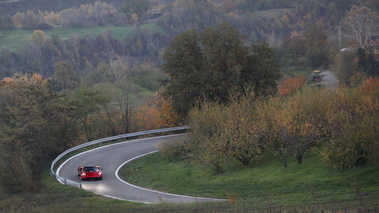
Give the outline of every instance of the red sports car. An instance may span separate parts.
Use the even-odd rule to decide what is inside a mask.
[[[102,172],[99,166],[97,165],[88,165],[86,166],[79,166],[78,169],[78,176],[80,176],[81,180],[95,179],[102,180]]]

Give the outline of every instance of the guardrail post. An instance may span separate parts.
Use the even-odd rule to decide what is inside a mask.
[[[67,179],[65,177],[64,181],[64,185],[67,185]]]
[[[99,146],[100,148],[102,144],[102,143],[100,141]]]
[[[82,183],[80,183],[80,189],[84,189],[82,187]]]

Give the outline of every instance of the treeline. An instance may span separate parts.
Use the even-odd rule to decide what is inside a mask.
[[[97,0],[57,0],[53,1],[47,0],[19,0],[17,1],[11,1],[4,3],[0,3],[0,14],[10,16],[12,16],[19,12],[24,13],[28,11],[33,11],[34,13],[38,13],[38,11],[47,11],[58,12],[65,9],[72,8],[76,8],[86,4],[94,4]],[[101,2],[106,2],[116,7],[121,7],[123,0],[115,0],[109,1],[105,0]]]
[[[345,1],[338,0],[330,1],[325,0],[321,1],[312,0],[296,1],[281,1],[277,0],[267,1],[240,1],[226,0],[224,1],[176,1],[174,6],[169,6],[164,11],[163,15],[159,20],[159,24],[167,30],[175,35],[188,29],[193,28],[197,30],[202,30],[207,26],[216,26],[223,22],[228,22],[237,28],[242,34],[246,35],[249,41],[253,42],[266,40],[271,45],[278,46],[294,32],[301,34],[304,30],[312,28],[315,23],[322,23],[324,31],[332,32],[346,12],[350,9],[352,5],[365,5],[375,11],[379,10],[379,6],[378,2],[353,0]],[[258,11],[263,8],[266,11]],[[228,7],[225,5],[234,5]]]
[[[131,17],[127,17],[123,12],[119,12],[112,4],[108,4],[104,2],[97,1],[93,4],[89,4],[81,5],[77,8],[68,8],[57,12],[49,11],[41,11],[35,12],[31,10],[24,12],[18,12],[12,16],[0,16],[0,29],[12,29],[16,28],[18,29],[35,30],[39,29],[40,30],[50,29],[54,27],[80,27],[101,26],[105,25],[124,26],[134,22]]]
[[[20,12],[11,17],[0,17],[0,25],[7,29],[13,27],[8,23],[11,19],[14,26],[31,29],[40,28],[50,28],[57,25],[76,26],[121,25],[132,22],[136,23],[137,36],[127,35],[123,41],[116,40],[109,34],[95,38],[86,37],[82,38],[73,38],[63,41],[57,36],[53,36],[46,41],[43,46],[36,46],[29,42],[23,45],[17,53],[12,52],[5,47],[1,50],[0,57],[1,77],[10,76],[19,71],[24,73],[32,71],[40,73],[46,77],[50,77],[55,63],[62,60],[69,60],[78,74],[83,78],[89,73],[85,69],[86,63],[95,68],[101,63],[108,63],[117,56],[131,64],[148,62],[152,67],[160,67],[162,49],[176,36],[190,28],[200,31],[209,26],[217,26],[222,23],[227,22],[234,26],[241,34],[246,35],[246,42],[266,41],[272,46],[278,46],[278,52],[280,63],[284,69],[295,66],[317,68],[328,67],[333,60],[330,50],[338,48],[338,41],[333,39],[334,29],[351,5],[364,4],[374,9],[378,8],[377,2],[369,1],[358,1],[354,0],[344,1],[317,1],[313,0],[301,1],[270,1],[266,4],[262,2],[238,1],[227,0],[221,1],[159,1],[154,3],[154,7],[158,8],[159,14],[155,21],[167,31],[167,35],[158,34],[150,35],[138,29],[139,24],[145,22],[149,19],[144,8],[142,16],[125,16],[135,10],[129,4],[118,8],[110,4],[97,2],[79,7],[62,10],[59,14],[55,12]],[[257,11],[262,5],[269,6],[268,11]],[[231,3],[236,6],[226,10],[224,7],[226,3]],[[346,40],[347,45],[352,40]],[[285,10],[283,6],[289,6]],[[123,2],[132,2],[133,0]]]
[[[345,88],[341,87],[334,90],[305,88],[286,98],[282,96],[274,96],[270,98],[259,98],[252,94],[241,97],[240,95],[232,96],[233,102],[226,104],[219,104],[212,102],[201,102],[201,108],[193,108],[189,114],[189,122],[190,130],[187,140],[173,143],[169,142],[161,146],[163,156],[174,160],[185,159],[197,164],[212,167],[220,173],[224,166],[234,161],[238,161],[244,165],[253,165],[267,152],[271,152],[286,167],[289,158],[295,157],[300,165],[308,152],[316,152],[322,156],[322,160],[326,165],[339,170],[355,167],[361,164],[369,163],[379,166],[379,132],[379,78],[371,78],[354,88]]]
[[[39,180],[42,171],[54,158],[67,149],[84,142],[115,135],[174,126],[178,126],[177,117],[173,112],[170,101],[164,100],[162,92],[158,92],[139,108],[133,108],[134,99],[131,94],[132,89],[129,84],[120,82],[116,87],[108,87],[109,89],[83,86],[74,90],[58,93],[51,80],[45,79],[39,74],[33,75],[16,75],[12,78],[4,78],[0,84],[0,124],[1,128],[0,135],[0,166],[4,169],[0,176],[0,181],[2,192],[20,192],[35,191],[40,189]],[[64,69],[64,65],[60,63],[59,70]]]
[[[167,36],[157,33],[151,35],[147,31],[141,30],[137,24],[135,27],[135,35],[126,35],[123,41],[116,40],[110,33],[105,32],[101,35],[95,38],[89,36],[83,37],[71,37],[66,40],[62,40],[58,35],[54,35],[49,38],[40,30],[34,31],[30,41],[21,45],[19,53],[13,52],[5,47],[0,50],[0,64],[1,70],[0,77],[10,77],[19,72],[26,73],[36,72],[47,78],[53,76],[54,72],[54,65],[58,62],[63,61],[67,61],[72,65],[74,70],[83,81],[94,70],[101,64],[108,64],[115,60],[123,60],[123,63],[128,64],[129,68],[143,64],[150,64],[153,68],[161,63],[160,53],[169,39]]]
[[[379,4],[375,2],[367,0],[363,1],[355,0],[344,1],[338,0],[329,1],[325,0],[321,1],[309,0],[298,1],[284,0],[256,1],[235,1],[231,0],[217,1],[183,1],[179,0],[172,3],[169,1],[156,1],[149,4],[151,8],[158,8],[159,11],[158,20],[161,26],[174,35],[176,35],[188,29],[193,28],[197,30],[201,30],[208,26],[216,26],[223,22],[229,22],[249,38],[251,42],[268,40],[271,45],[279,45],[282,41],[290,36],[292,32],[300,32],[312,26],[308,25],[320,22],[324,25],[324,30],[331,31],[338,25],[340,20],[352,5],[364,5],[374,10],[379,10]],[[47,18],[38,20],[51,26],[59,25],[68,26],[87,26],[111,24],[119,26],[134,20],[129,11],[139,11],[141,6],[133,4],[133,0],[123,1],[123,4],[100,2],[95,2],[92,4],[83,4],[79,6],[58,10],[18,11],[19,14],[35,14],[38,16]],[[143,21],[147,20],[151,17],[146,13],[149,8],[145,8],[138,13],[136,19]],[[1,24],[5,21],[0,22],[0,29],[9,29],[10,23]],[[10,15],[2,17],[5,20],[9,20]],[[19,26],[19,21],[15,21],[14,26]],[[28,29],[34,29],[29,26],[24,26]],[[130,10],[128,7],[137,7]],[[15,17],[16,13],[10,16]],[[33,27],[38,26],[34,23]]]

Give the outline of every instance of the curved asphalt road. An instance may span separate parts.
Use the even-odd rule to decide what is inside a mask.
[[[155,203],[170,202],[177,203],[197,202],[226,201],[218,199],[193,197],[187,196],[170,194],[147,189],[132,185],[120,179],[117,174],[119,169],[125,164],[132,160],[150,153],[157,151],[157,144],[174,138],[183,137],[183,135],[173,135],[169,136],[165,136],[150,138],[136,140],[119,143],[101,147],[81,153],[72,157],[63,163],[57,170],[57,174],[67,179],[82,183],[83,189],[88,190],[101,195],[117,199],[147,203]],[[77,168],[81,165],[99,165],[103,170],[103,180],[97,181],[81,181],[77,174]]]

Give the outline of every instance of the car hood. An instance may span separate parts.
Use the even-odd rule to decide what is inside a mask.
[[[101,172],[84,172],[81,174],[85,173],[85,176],[100,176],[101,174]]]

